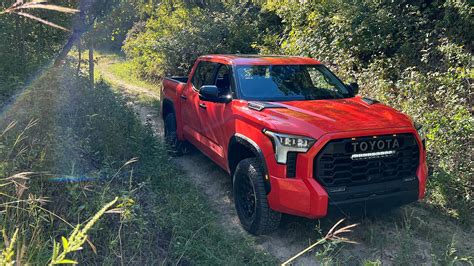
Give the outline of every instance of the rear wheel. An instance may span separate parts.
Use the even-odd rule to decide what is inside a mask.
[[[278,228],[281,218],[281,213],[273,211],[268,204],[264,181],[264,174],[259,160],[255,158],[243,159],[237,166],[233,179],[233,187],[235,207],[241,223],[245,230],[252,234],[258,235],[270,233]]]
[[[176,117],[174,113],[170,113],[165,117],[164,124],[164,130],[165,142],[167,146],[169,153],[173,156],[180,156],[184,154],[186,147],[185,149],[186,143],[177,139],[177,132]]]

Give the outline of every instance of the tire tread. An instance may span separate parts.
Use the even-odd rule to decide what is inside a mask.
[[[274,211],[269,207],[265,188],[263,168],[260,161],[256,158],[248,158],[241,161],[237,166],[235,173],[240,173],[241,170],[249,176],[254,187],[256,196],[257,212],[254,222],[248,227],[242,224],[246,230],[253,234],[258,235],[267,234],[276,230],[280,223],[281,217],[281,213]],[[235,176],[234,181],[235,183]]]

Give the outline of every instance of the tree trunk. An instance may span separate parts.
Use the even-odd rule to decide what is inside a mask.
[[[90,86],[92,90],[94,87],[94,60],[93,55],[94,57],[93,50],[94,52],[93,44],[92,35],[91,38],[89,42],[89,70]]]
[[[54,63],[54,65],[55,67],[60,66],[66,57],[76,41],[81,38],[82,32],[74,32],[70,37],[67,42],[62,49],[56,59]]]
[[[23,31],[22,18],[18,16],[16,16],[15,23],[16,40],[18,45],[18,64],[17,73],[21,74],[21,75],[25,74],[25,70],[26,66],[25,61],[26,63],[25,56],[25,51],[24,40]]]
[[[86,11],[90,8],[91,4],[90,0],[80,0],[79,4],[80,10],[79,16],[74,19],[73,24],[73,34],[69,38],[67,42],[62,49],[59,54],[56,58],[54,64],[55,67],[60,66],[70,51],[77,40],[81,38],[83,34],[91,29],[95,20],[95,17],[89,18],[89,23],[86,22]]]

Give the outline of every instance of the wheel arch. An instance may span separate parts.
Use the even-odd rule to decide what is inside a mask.
[[[174,105],[172,101],[168,99],[163,99],[162,108],[161,113],[163,121],[169,113],[175,113]]]
[[[231,137],[229,142],[228,151],[228,166],[232,179],[238,163],[242,160],[248,158],[254,157],[259,159],[261,163],[263,170],[264,174],[264,178],[265,188],[268,195],[271,189],[270,183],[268,177],[268,172],[264,156],[262,151],[258,145],[251,139],[241,134],[237,133]]]

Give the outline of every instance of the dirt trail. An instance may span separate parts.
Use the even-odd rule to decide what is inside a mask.
[[[316,241],[319,236],[317,229],[322,228],[324,232],[337,220],[325,219],[320,221],[301,218],[284,216],[280,228],[275,232],[269,235],[256,237],[247,233],[240,225],[233,203],[231,192],[231,180],[228,174],[197,150],[192,153],[172,160],[209,199],[211,206],[219,215],[219,220],[223,227],[234,233],[243,234],[255,240],[257,247],[271,254],[283,262]],[[398,210],[395,218],[387,222],[367,221],[359,227],[359,233],[349,237],[358,240],[368,238],[372,245],[367,246],[363,244],[353,245],[344,245],[343,249],[334,249],[323,256],[342,258],[343,263],[353,265],[360,264],[362,259],[379,259],[383,265],[397,264],[396,259],[401,256],[395,251],[400,245],[401,229],[397,228],[399,220],[405,219],[405,214],[399,214],[409,210]],[[106,67],[115,62],[108,60],[105,64],[99,64],[99,71],[106,80],[113,80],[113,85],[132,99],[129,103],[134,109],[142,122],[151,125],[157,137],[162,138],[163,134],[163,122],[156,107],[155,108],[141,104],[136,98],[140,93],[159,101],[159,94],[148,89],[132,85],[115,77]],[[424,239],[422,240],[417,238],[408,244],[413,245],[412,249],[419,249],[414,257],[410,259],[413,264],[432,264],[431,244]],[[310,252],[296,261],[296,265],[316,265],[315,254]],[[469,240],[473,232],[466,233],[456,229],[461,241],[465,236]],[[412,207],[417,213],[421,212],[423,216],[429,217],[430,213],[418,207]],[[441,222],[438,230],[451,226]],[[377,241],[386,241],[377,247]],[[420,219],[417,215],[414,219]]]

